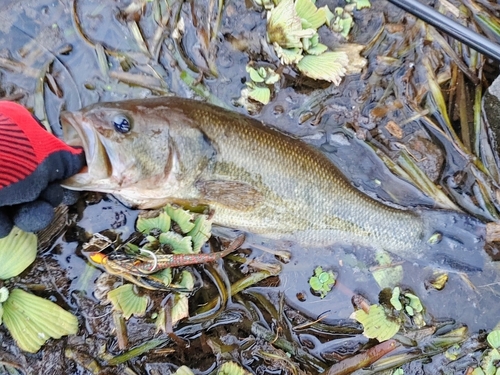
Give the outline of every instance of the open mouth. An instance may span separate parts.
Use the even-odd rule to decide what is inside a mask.
[[[99,133],[87,122],[80,113],[63,112],[61,115],[61,122],[63,133],[63,139],[69,145],[75,147],[82,147],[86,156],[87,167],[83,169],[77,174],[64,181],[62,185],[67,188],[77,190],[88,190],[99,187],[102,192],[102,180],[108,179],[112,173],[112,169],[108,154],[104,146],[99,137]]]

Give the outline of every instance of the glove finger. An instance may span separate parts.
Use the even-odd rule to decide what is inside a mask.
[[[47,188],[40,194],[40,198],[49,203],[54,207],[56,207],[62,203],[66,205],[72,205],[76,203],[80,195],[80,192],[75,191],[63,188],[57,181],[53,183],[49,184]]]
[[[28,232],[33,232],[41,230],[50,224],[54,217],[54,209],[48,202],[37,200],[37,201],[26,203],[19,206],[16,210],[13,216],[14,224],[21,229]]]
[[[78,200],[80,196],[80,192],[63,188],[63,196],[62,203],[69,206],[75,204]]]
[[[5,211],[0,209],[0,238],[6,237],[11,231],[13,226],[13,222],[9,216]]]
[[[57,207],[62,201],[64,197],[64,189],[57,183],[51,183],[41,192],[40,197],[40,198],[49,203],[54,207]]]

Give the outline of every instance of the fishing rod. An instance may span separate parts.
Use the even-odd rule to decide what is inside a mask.
[[[418,0],[388,0],[388,1],[420,19],[439,29],[449,35],[488,57],[500,62],[500,46],[479,34],[465,27],[459,23],[447,17],[430,7],[420,3]]]

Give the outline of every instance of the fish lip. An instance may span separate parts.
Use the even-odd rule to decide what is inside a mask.
[[[62,186],[70,189],[79,190],[86,190],[83,188],[89,188],[96,185],[98,180],[108,179],[112,174],[111,163],[107,152],[101,141],[98,133],[85,119],[82,113],[62,112],[60,118],[63,134],[63,140],[69,145],[75,147],[82,147],[84,151],[87,165],[88,166],[78,173],[62,182]]]

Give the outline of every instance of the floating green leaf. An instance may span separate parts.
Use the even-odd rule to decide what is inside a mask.
[[[326,14],[324,8],[317,8],[315,4],[310,0],[296,0],[295,4],[295,8],[297,15],[301,18],[302,26],[304,29],[311,28],[316,30],[326,22]]]
[[[166,232],[170,230],[171,222],[170,216],[164,212],[160,212],[158,216],[150,218],[147,218],[140,216],[137,221],[136,226],[137,230],[144,233],[149,233],[154,230],[159,230],[162,232]]]
[[[184,366],[179,367],[175,373],[172,375],[194,375],[194,374],[191,369],[190,370],[187,366],[183,365]]]
[[[216,375],[246,375],[250,374],[249,372],[245,370],[240,366],[236,363],[231,361],[232,362],[227,362],[222,365],[218,370]]]
[[[33,353],[37,352],[44,343],[51,337],[57,339],[65,335],[76,334],[78,327],[78,323],[77,318],[54,303],[28,293],[19,289],[14,289],[7,300],[3,305],[3,322],[21,349]]]
[[[400,301],[400,289],[399,287],[395,287],[393,290],[391,299],[390,300],[390,301],[392,305],[397,311],[401,311],[403,307]]]
[[[183,236],[177,233],[172,232],[160,233],[159,239],[160,243],[169,246],[174,254],[193,254],[192,240],[190,236]]]
[[[179,294],[177,293],[174,297],[174,302],[171,313],[172,324],[175,325],[177,322],[186,317],[189,317],[189,312],[188,299],[187,295],[183,294]]]
[[[25,270],[30,265],[33,263],[36,257],[37,247],[37,238],[35,234],[22,231],[21,229],[14,227],[8,236],[0,239],[0,280],[6,280],[15,276],[16,276]]]
[[[492,349],[488,351],[487,355],[483,358],[481,363],[481,367],[486,375],[492,375],[497,373],[497,368],[496,364],[500,361],[500,354],[497,349]]]
[[[498,349],[500,346],[500,330],[494,330],[487,335],[487,340],[489,344],[492,348]]]
[[[392,288],[400,283],[403,278],[403,269],[401,265],[392,266],[392,259],[388,253],[384,251],[378,251],[376,254],[376,259],[381,267],[378,268],[373,271],[372,274],[377,283],[381,289]]]
[[[409,299],[409,305],[412,309],[413,311],[418,313],[423,311],[423,307],[419,298],[415,295],[411,293],[406,293],[404,294],[405,298]]]
[[[368,313],[362,310],[357,310],[354,314],[355,319],[364,325],[364,330],[363,335],[369,338],[376,338],[380,342],[390,339],[398,332],[400,327],[399,324],[389,319],[386,315],[383,307],[379,305],[371,305]]]
[[[147,296],[139,296],[137,292],[136,287],[132,284],[126,284],[113,290],[109,291],[107,297],[111,302],[116,310],[122,312],[125,319],[129,319],[132,315],[141,316],[145,314],[149,299]]]
[[[184,291],[189,292],[193,291],[194,287],[194,279],[193,275],[189,272],[185,270],[184,269],[181,273],[179,283],[177,284],[179,288],[180,288]]]
[[[0,304],[6,301],[9,295],[9,291],[8,291],[7,287],[4,286],[0,288]]]
[[[309,284],[313,290],[315,292],[319,293],[321,298],[324,298],[328,292],[330,292],[332,288],[336,281],[334,273],[331,271],[323,271],[321,266],[317,266],[315,270],[315,275],[309,279]]]
[[[250,78],[253,82],[259,83],[264,82],[265,78],[265,70],[263,75],[262,75],[255,69],[247,65],[246,70],[249,74]]]
[[[371,6],[371,4],[369,0],[356,0],[356,8],[359,10],[365,8],[370,8]]]
[[[373,277],[381,289],[391,288],[400,283],[403,278],[403,268],[400,264],[395,266],[389,266],[377,269],[372,272]]]
[[[272,85],[280,80],[280,75],[270,68],[267,68],[266,71],[267,73],[265,83],[268,85]]]
[[[332,82],[336,85],[339,85],[341,81],[341,77],[345,75],[346,70],[345,68],[349,62],[346,52],[326,52],[318,56],[310,55],[304,56],[297,65],[297,67],[302,73],[311,78]]]
[[[317,43],[317,44],[307,49],[307,53],[311,55],[319,55],[327,51],[328,47],[326,45],[319,43]]]
[[[268,13],[268,24],[267,31],[269,41],[274,44],[275,43],[284,48],[302,48],[301,38],[309,38],[313,36],[316,31],[311,28],[303,30],[301,19],[297,14],[295,9],[293,0],[282,0],[279,4]]]
[[[248,96],[252,99],[265,105],[269,103],[271,94],[270,89],[266,87],[261,87],[255,86],[251,88],[249,86],[249,89]]]
[[[169,286],[171,284],[172,280],[172,269],[170,268],[166,268],[158,272],[156,272],[152,275],[150,275],[151,278],[165,285],[165,286]]]
[[[273,44],[273,45],[277,54],[277,55],[280,60],[282,64],[288,64],[286,65],[294,64],[298,63],[303,57],[301,48],[297,48],[289,49],[283,48],[276,43]]]
[[[180,208],[176,208],[171,206],[165,206],[165,210],[172,220],[175,221],[180,228],[183,233],[187,233],[193,229],[194,225],[191,221],[192,215],[186,211]]]

